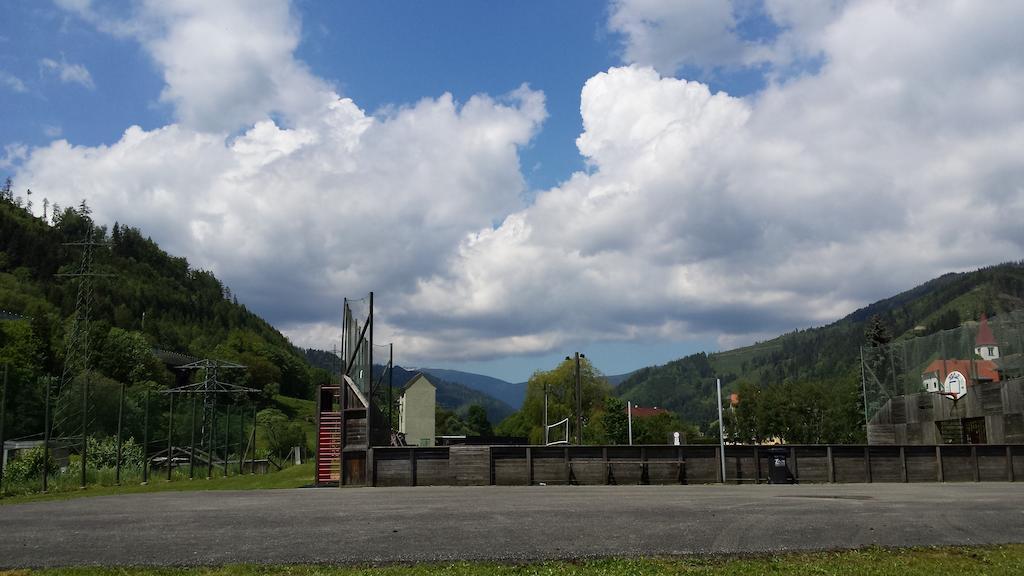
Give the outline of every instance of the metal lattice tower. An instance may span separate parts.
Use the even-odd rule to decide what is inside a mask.
[[[109,246],[106,242],[94,241],[94,230],[91,224],[84,240],[79,242],[65,243],[64,246],[82,247],[82,254],[77,272],[61,274],[56,276],[76,279],[78,283],[75,311],[72,327],[66,338],[64,366],[54,394],[55,401],[53,417],[50,426],[55,441],[66,444],[84,438],[88,424],[88,382],[82,382],[83,389],[78,399],[71,393],[72,385],[77,377],[89,370],[91,353],[90,332],[91,311],[95,298],[94,278],[112,275],[94,272],[94,248]]]
[[[201,396],[203,404],[200,447],[213,447],[215,429],[214,422],[217,399],[221,394],[232,395],[250,393],[258,393],[260,390],[223,382],[218,379],[218,373],[222,370],[246,369],[246,366],[227,361],[210,359],[205,359],[175,367],[180,370],[201,370],[203,374],[202,379],[198,382],[164,391],[165,394],[193,394]]]

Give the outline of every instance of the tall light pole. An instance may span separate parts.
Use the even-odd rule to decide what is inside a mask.
[[[718,401],[718,414],[720,430],[720,452],[721,474],[722,483],[725,484],[725,473],[726,469],[725,460],[724,437],[724,430],[722,410],[722,404],[721,383],[719,378],[716,378],[717,393]]]
[[[576,414],[577,425],[576,429],[577,435],[577,444],[581,446],[583,442],[582,425],[582,386],[580,366],[580,359],[584,357],[583,355],[576,351],[575,356],[575,369],[576,391]]]

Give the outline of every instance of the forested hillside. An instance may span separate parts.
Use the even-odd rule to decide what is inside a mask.
[[[60,275],[79,271],[83,247],[66,245],[90,238],[103,245],[94,249],[93,273],[105,275],[94,278],[94,297],[91,309],[89,366],[102,382],[124,382],[131,387],[164,388],[174,383],[174,375],[153,355],[154,348],[200,357],[213,357],[240,362],[249,368],[236,381],[265,392],[309,399],[316,384],[327,379],[327,372],[310,367],[296,348],[272,326],[245,308],[211,272],[190,268],[186,259],[169,255],[138,229],[116,223],[108,229],[93,222],[85,202],[75,208],[47,205],[47,218],[32,215],[27,202],[15,195],[9,182],[0,192],[0,308],[9,320],[0,319],[0,361],[9,364],[13,385],[9,405],[19,417],[8,423],[8,436],[33,433],[41,429],[43,378],[60,376],[66,347],[65,338],[73,323],[79,280]]]
[[[621,397],[641,404],[662,406],[677,412],[683,419],[709,429],[716,418],[714,377],[720,377],[727,392],[744,386],[749,396],[755,388],[790,387],[786,395],[773,397],[776,402],[799,397],[796,401],[816,403],[822,412],[842,413],[844,418],[855,418],[859,383],[858,355],[860,346],[865,343],[865,334],[872,317],[895,338],[912,338],[959,326],[964,321],[977,319],[982,313],[993,316],[1024,306],[1024,263],[1008,263],[971,272],[944,275],[905,292],[862,308],[827,326],[792,332],[768,341],[726,352],[692,355],[663,365],[638,370],[616,388]]]

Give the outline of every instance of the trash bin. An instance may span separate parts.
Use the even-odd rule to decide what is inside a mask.
[[[769,451],[769,484],[788,484],[792,483],[792,476],[788,468],[788,449],[784,448],[771,448]]]

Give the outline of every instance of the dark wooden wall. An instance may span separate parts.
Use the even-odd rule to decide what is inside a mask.
[[[947,397],[932,393],[925,393],[897,396],[886,402],[872,418],[868,426],[868,442],[873,445],[934,444],[942,442],[936,422],[974,418],[984,418],[988,444],[1024,443],[1024,378],[1008,381],[978,384],[968,388],[968,393],[955,403]]]
[[[368,465],[368,484],[378,486],[471,485],[511,485],[706,484],[721,482],[720,451],[716,445],[688,445],[684,446],[569,446],[556,447],[520,446],[379,447],[372,448]],[[1024,445],[829,445],[785,445],[789,472],[798,483],[1012,481],[1024,477]],[[767,483],[772,446],[747,446],[732,445],[725,447],[726,483]]]

